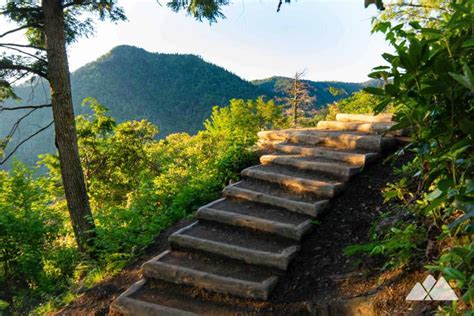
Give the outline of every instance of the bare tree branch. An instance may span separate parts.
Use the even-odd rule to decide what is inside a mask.
[[[38,46],[37,46],[25,44],[7,43],[0,43],[0,46],[10,46],[24,48],[28,48],[40,50],[44,50],[46,49]]]
[[[47,108],[53,106],[50,104],[43,104],[41,105],[32,105],[13,107],[7,107],[0,105],[0,112],[3,111],[10,111],[28,109],[35,109]]]
[[[0,165],[2,165],[6,163],[15,153],[21,146],[22,145],[34,137],[47,129],[54,124],[54,121],[51,121],[49,124],[41,128],[37,131],[29,136],[18,143],[15,147],[4,159],[0,161]]]
[[[405,3],[389,3],[384,5],[387,7],[409,7],[418,8],[431,9],[444,10],[446,9],[441,6],[435,6],[423,4],[418,4],[403,2]]]
[[[71,6],[78,5],[85,5],[92,4],[92,1],[78,0],[74,0],[66,3],[62,6],[63,8],[63,9]]]
[[[26,71],[33,73],[37,75],[46,79],[47,79],[47,74],[40,71],[27,66],[22,65],[18,65],[2,62],[0,59],[0,70],[5,69],[9,70]]]
[[[37,110],[35,109],[33,109],[21,117],[13,124],[11,129],[7,136],[4,138],[8,141],[7,142],[12,138],[19,126],[22,121],[34,112]]]
[[[281,12],[280,11],[283,1],[282,0],[279,0],[277,8],[277,12]]]
[[[46,63],[46,60],[43,59],[38,56],[28,52],[26,52],[20,49],[13,47],[8,46],[10,45],[0,44],[0,47],[4,47],[4,48],[16,51],[28,56],[29,56],[45,63]]]
[[[37,27],[36,25],[30,24],[26,24],[14,29],[8,31],[2,34],[0,34],[0,38],[2,38],[8,35],[25,29],[33,27]]]
[[[14,86],[13,85],[24,78],[29,75],[29,72],[24,71],[23,73],[19,73],[14,80],[13,79],[10,83],[10,85]]]

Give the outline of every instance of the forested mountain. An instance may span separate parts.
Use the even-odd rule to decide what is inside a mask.
[[[226,105],[231,98],[252,99],[265,94],[269,99],[279,94],[278,87],[290,78],[276,77],[250,82],[244,80],[219,66],[209,63],[194,55],[151,53],[139,48],[130,46],[118,46],[103,56],[72,73],[72,89],[76,115],[90,111],[81,106],[83,98],[94,97],[102,104],[110,109],[110,113],[118,122],[136,119],[147,119],[158,127],[160,131],[158,137],[163,137],[174,132],[187,132],[192,134],[203,128],[203,122],[210,114],[214,105]],[[316,96],[315,106],[321,107],[337,99],[343,98],[360,89],[363,83],[319,82],[307,81],[312,95]],[[17,157],[24,162],[33,163],[38,154],[54,151],[53,132],[51,128],[24,145],[17,153]],[[48,102],[49,95],[47,83],[39,81],[34,84],[24,83],[16,89],[17,94],[24,99],[21,103],[36,104],[43,104]],[[12,143],[29,135],[52,120],[50,109],[40,109],[23,121]],[[10,129],[13,122],[26,112],[21,113],[17,112],[0,112],[0,138],[4,137]],[[336,97],[328,92],[329,87],[339,88],[346,92]]]
[[[321,82],[308,80],[302,80],[308,87],[310,96],[315,96],[314,107],[319,108],[323,107],[333,102],[347,97],[366,86],[371,82],[361,83],[354,83],[331,81],[325,81]],[[283,87],[291,83],[293,79],[285,77],[278,77],[276,76],[265,79],[252,81],[253,84],[263,90],[267,94],[277,95],[277,97],[282,95],[281,91]],[[333,95],[328,89],[332,87],[339,91],[339,95]]]
[[[75,72],[72,77],[74,98],[75,104],[79,104],[85,97],[93,97],[110,109],[112,114],[118,121],[143,118],[147,119],[159,127],[161,135],[182,131],[193,133],[202,128],[202,122],[209,116],[213,105],[226,105],[231,98],[254,98],[264,93],[246,81],[220,67],[206,62],[202,59],[194,55],[162,54],[145,52],[145,50],[128,46],[119,46],[96,61],[85,66]]]

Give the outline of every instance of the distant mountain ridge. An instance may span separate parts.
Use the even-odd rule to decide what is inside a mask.
[[[110,114],[119,122],[136,119],[146,119],[159,127],[161,137],[176,132],[195,133],[202,128],[203,121],[208,118],[214,105],[226,106],[231,98],[253,99],[262,95],[271,98],[279,94],[277,87],[283,81],[291,78],[276,77],[250,82],[243,79],[221,67],[207,62],[195,55],[150,53],[143,49],[131,46],[118,46],[96,60],[80,68],[71,74],[73,98],[76,114],[85,113],[89,111],[80,105],[83,99],[89,97],[95,98],[110,110]],[[363,87],[364,83],[321,82],[307,81],[311,88],[311,93],[316,96],[315,107],[321,107],[336,100],[347,96]],[[53,131],[50,129],[24,145],[16,156],[22,161],[32,164],[38,154],[54,151]],[[17,94],[30,104],[44,104],[49,98],[47,84],[43,83],[32,87],[25,84],[16,88]],[[43,109],[26,118],[18,134],[23,138],[51,121],[52,117],[49,109]],[[15,112],[2,112],[0,116],[0,139],[8,133],[11,124],[23,113]],[[328,90],[330,86],[344,89],[348,95],[332,96]],[[13,144],[19,140],[18,136],[13,139]]]
[[[310,96],[315,97],[314,107],[319,108],[323,107],[338,100],[345,98],[367,86],[368,82],[364,83],[357,83],[333,81],[320,81],[302,80],[308,87]],[[281,87],[293,80],[292,78],[276,76],[265,79],[251,81],[252,83],[266,92],[266,93],[278,96],[282,96]],[[330,86],[341,91],[341,94],[336,96],[329,91]]]

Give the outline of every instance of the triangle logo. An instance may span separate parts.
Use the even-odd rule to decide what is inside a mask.
[[[433,300],[446,301],[451,301],[458,300],[458,298],[456,294],[452,289],[444,277],[441,277],[434,286],[430,293],[429,293]]]
[[[406,300],[411,301],[423,301],[428,295],[428,294],[421,284],[418,281],[407,296],[406,299]]]
[[[444,277],[440,277],[438,281],[432,276],[428,275],[421,285],[421,283],[417,282],[405,299],[408,301],[429,301],[433,300],[438,301],[449,301],[458,300],[458,297]]]

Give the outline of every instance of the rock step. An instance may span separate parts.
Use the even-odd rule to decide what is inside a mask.
[[[392,122],[393,114],[391,113],[381,113],[377,115],[363,114],[350,114],[340,113],[336,115],[336,121],[343,122],[365,122],[369,123],[384,122]]]
[[[169,241],[173,249],[193,249],[229,258],[243,261],[250,264],[265,266],[286,270],[289,263],[299,250],[299,246],[295,242],[288,239],[279,238],[269,234],[264,234],[256,231],[224,225],[218,225],[200,221],[181,229],[169,237]]]
[[[145,277],[149,279],[158,279],[169,282],[179,284],[185,284],[212,291],[219,293],[230,294],[246,298],[262,299],[264,300],[268,299],[269,294],[278,281],[278,277],[270,272],[266,269],[236,261],[229,260],[212,257],[197,253],[176,251],[165,251],[165,252],[145,263],[142,268]]]
[[[300,155],[318,158],[329,159],[346,163],[357,166],[363,166],[375,160],[379,155],[379,153],[353,150],[341,150],[324,147],[316,147],[280,142],[262,142],[261,146],[269,148],[283,153]]]
[[[329,205],[329,200],[325,199],[319,199],[313,196],[302,195],[297,195],[286,190],[277,185],[255,181],[244,180],[226,187],[223,192],[224,196],[232,198],[242,199],[277,207],[280,207],[290,211],[315,217],[319,216],[326,211]]]
[[[366,122],[350,122],[328,121],[321,121],[317,123],[317,128],[323,130],[351,131],[355,131],[360,132],[374,134],[382,134],[387,133],[390,129],[392,127],[397,123],[393,122],[376,122],[372,123]]]
[[[313,145],[320,145],[333,148],[350,149],[358,149],[369,150],[377,152],[381,152],[392,146],[396,145],[397,141],[392,137],[383,137],[379,135],[370,135],[353,132],[327,131],[313,129],[311,130],[288,130],[262,131],[257,134],[259,138],[267,140],[276,140],[294,143],[301,143]]]
[[[110,308],[112,313],[128,316],[148,316],[152,315],[169,316],[173,316],[210,315],[235,315],[235,313],[247,313],[251,311],[243,308],[213,302],[198,295],[192,289],[177,285],[169,284],[165,282],[159,282],[142,279],[133,285],[113,302]]]
[[[229,225],[249,228],[281,236],[287,238],[297,240],[301,240],[302,236],[313,228],[310,218],[307,216],[276,207],[254,202],[238,199],[227,199],[223,198],[213,202],[200,208],[197,212],[197,218],[221,223]]]
[[[314,172],[307,172],[278,165],[259,165],[242,170],[241,175],[245,178],[256,179],[262,181],[273,183],[283,186],[299,194],[300,193],[312,194],[319,197],[326,198],[332,198],[342,191],[344,184],[333,178],[328,178],[320,173]]]
[[[334,177],[342,181],[346,181],[356,174],[360,172],[361,167],[334,160],[300,155],[276,154],[264,155],[260,157],[260,161],[263,165],[274,164],[285,166],[289,166],[295,168],[308,171],[317,172]]]

